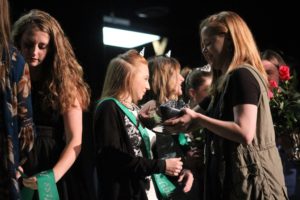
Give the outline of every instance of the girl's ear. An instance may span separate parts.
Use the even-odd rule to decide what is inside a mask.
[[[194,98],[195,96],[195,92],[196,92],[193,88],[189,88],[191,89],[188,89],[188,93],[191,98]]]

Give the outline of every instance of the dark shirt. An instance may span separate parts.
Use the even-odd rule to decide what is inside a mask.
[[[260,88],[259,84],[255,78],[249,70],[244,68],[235,70],[231,73],[229,78],[227,87],[222,90],[222,92],[225,92],[223,101],[220,99],[223,94],[219,94],[210,113],[210,117],[217,118],[223,120],[230,121],[234,121],[233,108],[238,105],[245,104],[249,104],[258,105],[260,94]],[[230,187],[230,183],[231,171],[231,163],[226,161],[230,160],[230,156],[236,144],[235,142],[222,138],[212,133],[208,132],[206,137],[207,137],[207,152],[206,183],[205,182],[207,189],[206,194],[206,199],[214,200],[215,199],[222,199],[222,195],[225,195],[221,191],[226,191],[226,189],[223,190],[222,187]],[[225,177],[222,177],[221,162],[226,162],[226,167],[224,172]]]
[[[122,110],[112,101],[108,100],[101,103],[96,109],[94,120],[94,132],[96,140],[97,162],[98,183],[100,192],[99,197],[106,200],[146,200],[147,198],[145,190],[145,179],[146,177],[155,173],[161,173],[165,171],[165,161],[153,159],[146,159],[145,145],[142,141],[141,146],[143,157],[136,156],[131,142],[125,126],[125,116]]]

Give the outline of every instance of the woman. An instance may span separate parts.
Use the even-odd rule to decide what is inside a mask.
[[[180,73],[181,66],[178,60],[168,55],[166,56],[156,56],[148,59],[149,64],[150,78],[151,89],[144,100],[149,100],[142,107],[140,114],[140,119],[145,122],[146,126],[158,132],[156,140],[155,156],[161,159],[176,157],[185,157],[186,150],[189,148],[185,134],[174,135],[166,134],[164,129],[159,130],[159,125],[153,128],[150,124],[156,125],[148,121],[155,121],[155,119],[165,120],[168,116],[166,109],[171,108],[180,109],[186,105],[183,101],[178,99],[182,94],[182,84],[184,80],[183,76]],[[170,177],[177,189],[173,194],[172,199],[191,199],[190,194],[193,195],[192,193],[188,193],[190,189],[188,191],[178,185],[176,177]],[[185,173],[193,176],[190,170],[185,170]]]
[[[206,164],[205,199],[287,199],[281,160],[275,144],[275,137],[267,92],[267,77],[263,67],[257,47],[251,32],[242,18],[234,12],[224,11],[207,17],[200,25],[200,32],[202,51],[214,71],[212,89],[213,100],[207,116],[184,108],[184,115],[180,118],[169,120],[165,124],[176,130],[191,130],[200,127],[206,128]]]
[[[178,176],[182,169],[182,163],[179,158],[172,158],[163,160],[157,159],[152,159],[152,152],[151,147],[155,139],[155,134],[143,128],[137,118],[139,109],[136,105],[143,97],[146,91],[150,89],[148,80],[149,74],[147,62],[144,57],[134,50],[130,50],[111,60],[108,67],[101,97],[96,109],[94,117],[94,130],[96,138],[97,148],[97,170],[98,174],[100,198],[106,200],[114,200],[133,199],[140,200],[166,198],[171,194],[174,189],[173,185],[165,179],[164,174],[172,176]],[[159,183],[168,185],[162,189]],[[183,178],[182,174],[179,179]]]
[[[20,50],[29,65],[32,84],[33,114],[34,114],[37,133],[37,139],[34,145],[34,150],[30,157],[29,161],[23,167],[26,174],[33,177],[24,179],[23,183],[27,187],[33,189],[37,189],[36,174],[46,170],[53,175],[54,181],[58,183],[58,191],[61,199],[72,199],[73,190],[68,192],[67,188],[70,187],[70,182],[62,178],[74,163],[81,149],[82,131],[82,110],[86,110],[89,104],[90,97],[89,88],[83,79],[83,71],[76,59],[70,43],[68,39],[57,21],[52,16],[45,12],[38,10],[32,10],[15,21],[13,29],[13,39],[16,45]]]
[[[31,101],[30,80],[29,69],[23,58],[17,50],[11,44],[9,6],[7,0],[0,0],[0,80],[1,78],[0,85],[1,90],[0,95],[0,178],[0,199],[10,199],[14,200],[20,198],[19,190],[16,173],[16,167],[23,164],[26,160],[26,156],[32,148],[34,140],[34,135],[32,117],[32,108]]]

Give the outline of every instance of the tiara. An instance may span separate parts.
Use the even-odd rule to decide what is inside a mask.
[[[164,55],[169,58],[171,57],[171,50],[170,50]]]
[[[145,47],[143,47],[143,48],[139,53],[140,55],[144,57],[145,49]]]
[[[211,68],[210,64],[207,64],[201,67],[198,67],[189,72],[187,76],[186,77],[185,81],[188,82],[191,75],[193,71],[199,71],[203,72],[201,71],[206,72],[211,72]]]
[[[207,64],[202,67],[197,68],[196,70],[198,70],[206,72],[210,72],[211,71],[211,67],[210,64]]]

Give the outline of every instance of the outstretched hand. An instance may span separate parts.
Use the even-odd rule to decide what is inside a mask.
[[[197,113],[194,111],[188,108],[184,108],[181,112],[184,114],[180,117],[167,120],[163,123],[165,130],[169,132],[177,132],[175,133],[182,132],[187,132],[192,131],[193,127],[194,128],[196,127],[191,126],[194,118],[196,118]]]

